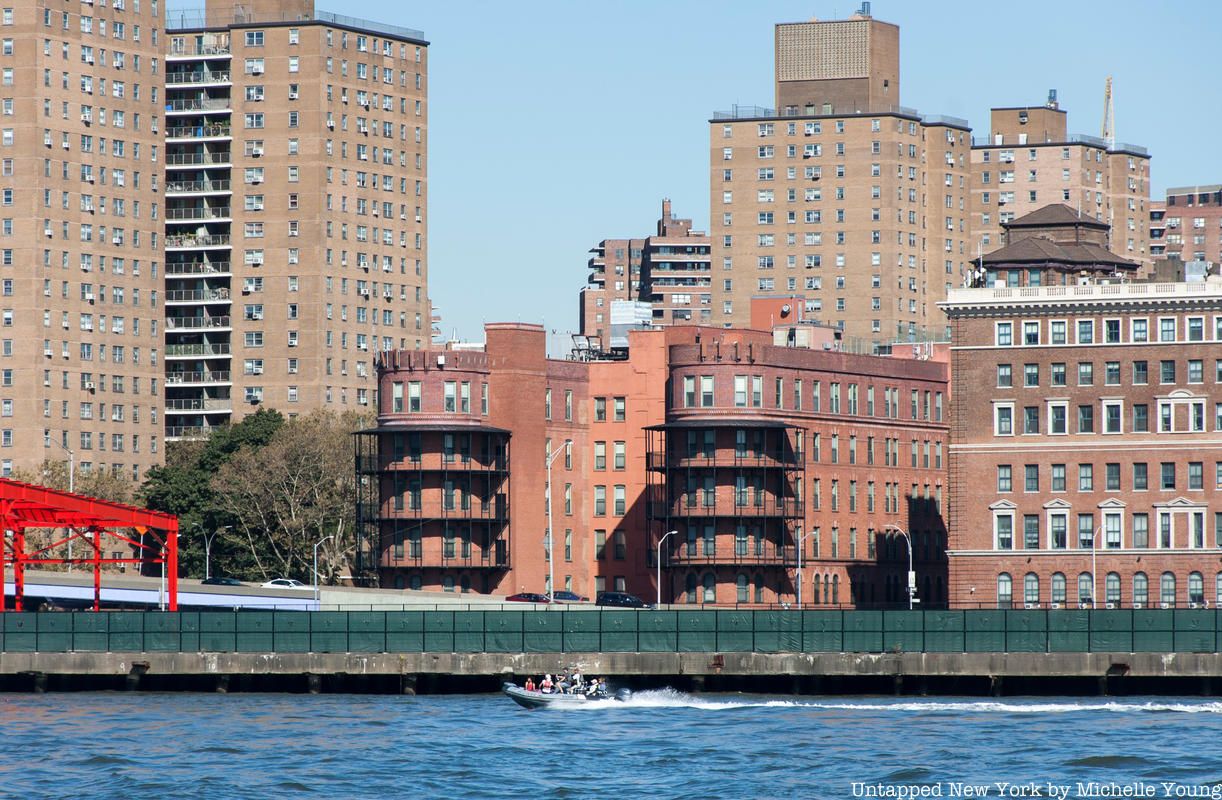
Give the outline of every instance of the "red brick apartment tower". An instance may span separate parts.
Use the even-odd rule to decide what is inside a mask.
[[[165,41],[165,328],[166,438],[201,438],[218,426],[237,421],[264,404],[293,415],[319,409],[365,411],[375,406],[377,352],[421,349],[429,344],[430,310],[427,295],[427,43],[420,31],[315,10],[313,0],[208,0],[205,12],[173,11]]]
[[[956,289],[943,306],[951,321],[955,395],[951,423],[950,599],[952,606],[1029,607],[1196,607],[1217,602],[1222,583],[1222,513],[1217,494],[1222,484],[1222,408],[1217,388],[1222,380],[1222,283],[1124,283],[1122,268],[1093,272],[1049,258],[1037,281],[1035,265],[994,263],[988,288]],[[1017,268],[1022,280],[1008,278]]]
[[[1164,213],[1161,220],[1163,232],[1162,241],[1165,247],[1164,255],[1169,258],[1177,258],[1182,261],[1207,261],[1215,264],[1222,263],[1222,184],[1167,189],[1165,202],[1158,205]]]
[[[44,460],[74,460],[80,474],[101,469],[137,482],[148,468],[161,463],[162,262],[161,217],[167,203],[161,195],[160,127],[166,119],[162,101],[163,59],[160,50],[164,9],[157,0],[92,3],[47,0],[7,4],[0,11],[0,69],[4,91],[0,144],[0,329],[0,474],[39,468]]]

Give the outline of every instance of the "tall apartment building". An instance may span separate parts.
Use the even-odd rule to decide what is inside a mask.
[[[291,414],[322,408],[341,410],[372,407],[376,391],[374,356],[380,351],[426,347],[432,330],[427,295],[426,205],[427,47],[422,32],[313,10],[312,0],[209,0],[204,17],[174,16],[166,38],[166,436],[173,439],[194,437],[241,417],[263,403]]]
[[[855,355],[794,345],[787,331],[731,330],[687,325],[632,331],[626,359],[582,361],[546,359],[542,327],[518,324],[487,325],[483,351],[392,352],[381,357],[379,426],[358,437],[359,535],[364,566],[377,570],[384,586],[490,592],[545,591],[547,584],[548,485],[551,489],[554,587],[588,595],[606,589],[656,596],[659,552],[664,602],[765,604],[797,600],[820,606],[906,604],[907,552],[903,541],[886,533],[895,524],[912,536],[920,601],[936,607],[947,600],[944,526],[947,370],[945,362]]]
[[[776,27],[776,108],[738,107],[710,119],[710,205],[713,323],[725,326],[749,325],[751,298],[785,293],[802,301],[807,318],[838,326],[847,335],[878,343],[945,336],[944,321],[935,304],[961,281],[971,255],[968,204],[970,129],[966,120],[924,116],[900,105],[898,27],[871,18],[864,9],[849,20],[781,24]]]
[[[1059,107],[1054,90],[1044,106],[992,108],[988,136],[974,138],[971,153],[971,246],[975,254],[997,248],[1002,224],[1049,204],[1064,204],[1111,227],[1110,249],[1119,256],[1141,263],[1147,269],[1152,262],[1149,227],[1150,195],[1150,158],[1147,148],[1067,132],[1067,113]]]
[[[711,320],[709,237],[705,232],[693,230],[691,219],[677,218],[672,212],[670,199],[664,199],[655,233],[643,239],[611,239],[602,241],[592,249],[587,286],[582,289],[579,303],[580,331],[583,336],[597,337],[604,345],[608,344],[611,327],[611,310],[615,300],[637,300],[649,303],[653,325],[694,323],[709,324]]]
[[[1171,188],[1166,191],[1166,199],[1158,206],[1163,211],[1162,230],[1163,256],[1186,262],[1204,261],[1216,264],[1222,263],[1222,185],[1204,185],[1202,186]],[[1151,224],[1152,234],[1155,226]]]
[[[20,3],[0,9],[0,400],[0,473],[36,468],[45,460],[73,460],[78,473],[104,469],[133,479],[161,460],[161,432],[162,200],[159,196],[162,105],[162,22],[158,0],[119,0],[110,4],[50,2]]]

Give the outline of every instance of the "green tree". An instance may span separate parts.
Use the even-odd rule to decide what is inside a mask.
[[[217,470],[210,487],[219,509],[232,521],[232,529],[221,534],[232,544],[244,541],[259,576],[265,579],[284,576],[314,582],[311,573],[314,543],[331,536],[319,549],[319,570],[324,581],[334,583],[341,572],[347,574],[355,546],[354,478],[351,434],[370,421],[360,415],[320,411],[290,420],[278,429],[263,447],[242,447]]]
[[[139,494],[149,508],[174,514],[179,517],[180,535],[180,574],[203,577],[205,570],[205,536],[212,535],[211,560],[212,574],[239,577],[253,577],[258,574],[248,548],[225,529],[235,522],[225,511],[212,487],[212,477],[242,448],[255,449],[266,445],[285,422],[283,415],[273,410],[262,408],[235,424],[214,431],[206,440],[177,442],[167,445],[165,466],[150,468]]]

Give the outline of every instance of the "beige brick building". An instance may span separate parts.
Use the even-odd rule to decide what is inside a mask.
[[[709,235],[692,229],[692,219],[677,218],[672,212],[671,201],[665,198],[654,235],[639,239],[607,239],[592,248],[587,283],[580,293],[579,311],[581,335],[597,338],[604,347],[610,340],[612,303],[616,300],[638,300],[650,303],[653,325],[694,323],[709,324],[712,318]]]
[[[291,415],[315,409],[364,409],[376,403],[373,358],[379,350],[423,348],[429,341],[426,219],[427,45],[421,32],[317,11],[310,0],[259,0],[253,3],[209,2],[205,18],[174,16],[166,38],[166,436],[172,439],[201,435],[264,404]]]
[[[1067,115],[1051,93],[1046,105],[992,109],[988,134],[974,138],[971,156],[973,254],[998,248],[1001,224],[1053,203],[1062,203],[1096,220],[1111,226],[1111,251],[1148,267],[1153,261],[1150,244],[1150,155],[1144,147],[1106,141],[1102,138],[1067,133]]]
[[[1205,261],[1215,264],[1222,263],[1222,185],[1214,184],[1167,189],[1165,201],[1156,205],[1156,210],[1162,211],[1161,225],[1163,250],[1166,257],[1186,262],[1195,261]],[[1155,235],[1152,213],[1151,236]]]
[[[0,289],[2,308],[0,362],[0,473],[37,467],[45,460],[74,460],[77,473],[103,469],[133,479],[160,460],[161,419],[162,203],[160,195],[162,99],[161,10],[157,0],[120,0],[108,4],[48,2],[11,4],[0,10]]]
[[[712,238],[712,322],[724,326],[749,324],[752,296],[790,294],[804,303],[805,318],[835,325],[851,336],[878,344],[945,335],[945,321],[935,304],[960,283],[970,257],[968,198],[970,128],[965,120],[924,116],[900,105],[898,28],[860,13],[850,19],[777,25],[775,108],[739,107],[710,119],[710,223]]]

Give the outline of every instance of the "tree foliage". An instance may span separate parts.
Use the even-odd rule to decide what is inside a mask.
[[[260,578],[293,577],[310,583],[315,544],[321,541],[317,554],[321,579],[334,583],[340,571],[348,572],[348,560],[355,551],[354,520],[354,483],[351,434],[366,421],[356,414],[336,415],[326,411],[287,421],[262,448],[242,447],[219,469],[210,484],[221,511],[235,522],[225,536],[245,542]]]
[[[202,577],[205,572],[205,536],[210,542],[210,573],[252,580],[290,576],[310,583],[314,544],[325,537],[334,536],[319,547],[319,572],[329,583],[348,571],[348,562],[355,550],[355,515],[351,434],[372,421],[355,413],[339,415],[321,411],[287,421],[276,411],[261,409],[240,422],[214,432],[206,441],[174,443],[167,451],[166,466],[152,469],[141,493],[149,507],[180,516],[180,562],[183,574]]]
[[[149,508],[179,516],[180,542],[180,567],[183,574],[202,577],[205,572],[205,537],[211,540],[211,574],[250,578],[256,575],[248,547],[228,534],[224,527],[233,525],[234,520],[225,513],[212,487],[212,477],[242,448],[256,449],[267,444],[285,422],[283,415],[273,410],[260,408],[257,412],[232,425],[214,431],[207,440],[170,443],[167,447],[165,466],[151,468],[139,494]]]

